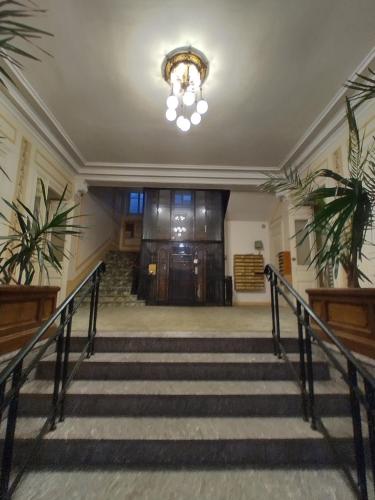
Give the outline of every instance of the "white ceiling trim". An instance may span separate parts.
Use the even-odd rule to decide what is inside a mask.
[[[0,92],[0,101],[9,112],[11,114],[16,117],[35,139],[39,141],[46,149],[50,154],[57,154],[58,158],[63,162],[64,166],[74,173],[78,173],[78,165],[65,149],[62,146],[58,139],[52,135],[48,128],[39,118],[35,113],[16,91],[7,82],[8,96],[4,92]],[[12,96],[17,93],[17,103]],[[24,109],[27,108],[27,116],[25,116]],[[22,103],[24,103],[25,108],[22,108]]]
[[[346,115],[343,100],[349,91],[343,86],[305,132],[297,143],[279,165],[279,170],[288,167],[294,167],[307,161],[316,150],[321,146],[323,141],[329,139],[334,132],[344,123]],[[356,81],[358,78],[357,74],[364,73],[369,66],[375,61],[375,45],[366,56],[347,80]],[[333,116],[325,127],[322,123]]]
[[[85,167],[85,172],[89,169],[101,169],[105,168],[116,169],[130,168],[145,169],[161,169],[178,170],[180,169],[201,171],[202,169],[207,170],[218,171],[222,170],[244,172],[275,172],[279,171],[279,167],[245,166],[208,165],[172,164],[155,164],[133,163],[118,163],[96,162],[86,162]]]
[[[64,154],[71,165],[75,167],[82,166],[86,163],[84,156],[74,142],[32,85],[30,83],[23,74],[20,69],[5,61],[6,65],[6,72],[11,76],[12,80],[18,88],[15,87],[12,82],[7,81],[7,86],[10,96],[20,110],[30,121],[51,143],[54,148],[58,147],[60,153]],[[37,117],[36,111],[43,116],[41,118]]]

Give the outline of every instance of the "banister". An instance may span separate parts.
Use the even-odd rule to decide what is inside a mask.
[[[58,319],[62,312],[81,290],[90,280],[94,276],[97,271],[105,272],[105,265],[103,261],[100,261],[95,267],[86,277],[68,296],[59,306],[50,318],[43,323],[29,342],[26,344],[0,373],[0,385],[6,381],[19,363],[30,353],[46,332],[55,322]]]
[[[84,357],[89,357],[95,353],[94,345],[95,341],[99,291],[101,276],[105,271],[105,266],[104,262],[99,262],[95,267],[69,295],[56,310],[49,319],[42,324],[33,337],[16,355],[0,373],[0,414],[6,421],[6,429],[2,451],[2,457],[0,481],[0,500],[10,500],[28,464],[46,432],[55,430],[57,421],[63,421],[65,417],[65,402],[66,394],[74,375],[83,361]],[[21,389],[28,379],[30,372],[35,369],[45,353],[54,343],[56,344],[55,355],[55,372],[52,399],[49,412],[31,447],[26,459],[12,478],[15,433],[18,416],[18,403]],[[70,360],[70,341],[72,330],[72,320],[79,307],[90,293],[90,312],[89,316],[87,338],[78,360],[73,363],[72,370],[69,366]],[[35,347],[46,332],[59,319],[59,325],[54,333],[41,346]],[[32,353],[34,357],[24,366],[24,359]],[[77,301],[77,296],[88,283],[89,285]]]
[[[264,270],[271,287],[272,332],[275,356],[282,357],[290,364],[289,356],[283,344],[281,336],[279,301],[279,295],[283,296],[297,318],[298,334],[299,366],[299,372],[293,370],[301,395],[301,409],[304,420],[311,422],[312,429],[320,431],[328,440],[329,444],[339,464],[341,460],[339,451],[335,449],[335,445],[329,434],[328,430],[317,413],[315,401],[313,358],[312,340],[314,340],[317,348],[321,349],[326,357],[341,375],[349,390],[349,403],[352,421],[354,453],[353,460],[355,464],[357,475],[355,480],[349,467],[342,467],[352,487],[360,500],[368,500],[368,484],[371,480],[367,470],[367,465],[371,463],[373,489],[375,486],[375,379],[367,369],[345,346],[326,323],[315,312],[292,286],[272,265],[268,264]],[[336,348],[341,357],[335,357],[322,338],[311,326],[311,320],[315,323]],[[367,416],[368,439],[364,437],[362,426]],[[347,362],[342,367],[342,357]],[[363,377],[359,384],[358,376]],[[361,404],[365,411],[361,412]],[[370,453],[366,454],[369,447]]]
[[[342,355],[354,365],[356,369],[371,385],[375,391],[375,379],[367,369],[363,365],[344,345],[333,332],[324,320],[321,319],[311,307],[291,285],[275,268],[272,264],[266,264],[264,272],[267,277],[269,276],[271,271],[292,295],[296,298],[297,302],[301,304],[305,310],[313,320],[336,347]],[[315,338],[316,334],[312,331]]]

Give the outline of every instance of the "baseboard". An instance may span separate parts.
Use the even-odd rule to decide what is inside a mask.
[[[234,301],[233,304],[235,306],[257,306],[255,305],[264,306],[270,306],[270,301]]]

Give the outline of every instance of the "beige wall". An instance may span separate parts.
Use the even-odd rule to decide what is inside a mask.
[[[80,196],[78,211],[79,215],[81,215],[80,222],[85,228],[83,236],[75,240],[73,244],[73,252],[74,258],[71,259],[69,267],[69,275],[68,290],[71,291],[90,271],[105,255],[110,250],[117,247],[118,243],[118,221],[111,207],[100,197],[90,191]]]
[[[9,181],[3,173],[0,173],[0,211],[9,217],[9,210],[1,198],[13,201],[19,198],[29,207],[33,210],[38,178],[42,178],[46,186],[50,186],[56,193],[61,194],[67,184],[68,188],[66,197],[68,205],[78,204],[75,214],[88,215],[81,220],[86,227],[84,234],[79,240],[68,237],[64,249],[71,254],[70,261],[64,259],[63,272],[61,278],[57,275],[58,283],[53,283],[61,287],[59,301],[63,299],[68,291],[79,282],[113,245],[113,241],[118,240],[116,217],[109,204],[91,193],[82,195],[77,194],[77,188],[81,187],[82,181],[60,157],[46,145],[44,141],[17,111],[4,94],[0,92],[0,135],[5,138],[0,140],[0,163],[11,179]],[[6,234],[6,228],[0,224],[0,235]],[[40,284],[39,277],[35,277],[35,284]],[[45,277],[43,283],[48,284]]]

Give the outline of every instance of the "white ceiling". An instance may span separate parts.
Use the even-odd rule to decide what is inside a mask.
[[[24,75],[62,126],[87,162],[253,166],[278,166],[311,124],[334,96],[348,77],[374,46],[375,1],[368,0],[189,0],[40,0],[39,4],[48,9],[48,15],[37,24],[56,34],[53,39],[43,41],[43,46],[53,52],[53,58],[43,57],[42,64],[27,62]],[[185,134],[164,119],[165,101],[169,88],[162,79],[160,69],[165,53],[182,45],[192,45],[205,53],[210,62],[210,73],[204,89],[210,110],[201,125]]]

